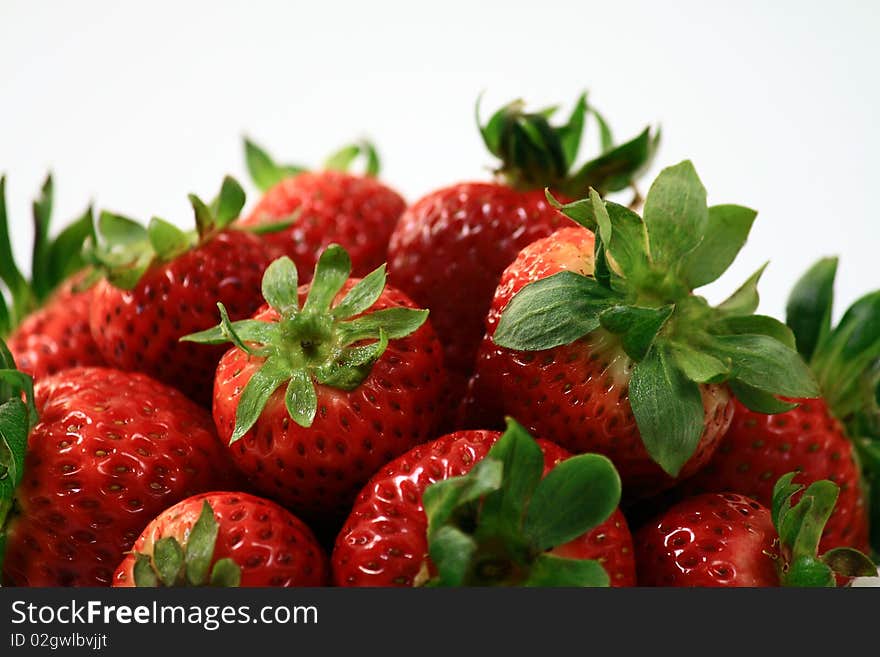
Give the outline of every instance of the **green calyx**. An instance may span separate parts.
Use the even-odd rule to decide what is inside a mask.
[[[223,181],[220,192],[209,205],[193,193],[188,196],[195,216],[195,230],[185,231],[158,217],[153,217],[146,227],[132,219],[102,210],[98,218],[96,237],[88,241],[84,252],[88,262],[94,267],[93,280],[105,276],[113,285],[122,289],[133,289],[142,276],[153,264],[170,261],[200,244],[206,242],[222,231],[235,227],[234,223],[245,203],[245,192],[234,178],[227,176]]]
[[[318,404],[315,383],[343,390],[354,390],[368,376],[374,363],[381,357],[391,340],[402,338],[416,331],[427,319],[428,311],[397,306],[367,313],[385,289],[386,271],[384,264],[351,287],[340,302],[333,304],[351,274],[351,259],[343,247],[333,244],[320,255],[308,294],[301,308],[299,302],[296,266],[287,256],[277,259],[267,268],[262,281],[262,292],[265,300],[280,316],[274,323],[250,319],[231,322],[220,303],[221,324],[211,329],[186,336],[181,340],[211,344],[233,343],[240,350],[264,359],[262,366],[247,383],[240,398],[231,443],[240,439],[256,422],[270,397],[279,387],[286,384],[285,405],[290,416],[299,426],[310,427],[314,419]]]
[[[756,213],[748,208],[734,205],[706,206],[706,192],[689,160],[663,170],[649,190],[642,216],[616,203],[602,200],[594,189],[587,198],[564,206],[547,196],[567,216],[595,233],[595,269],[592,277],[565,271],[523,287],[511,300],[503,312],[493,338],[498,345],[517,350],[537,351],[569,344],[596,331],[612,335],[634,363],[629,388],[629,400],[644,444],[651,457],[671,476],[676,476],[695,450],[705,425],[700,385],[726,383],[745,405],[758,412],[773,413],[792,408],[776,396],[807,398],[819,395],[818,385],[796,349],[793,335],[785,325],[770,317],[753,314],[758,305],[757,284],[762,268],[716,308],[691,290],[716,280],[730,265],[745,242]]]
[[[877,566],[865,555],[857,550],[846,547],[835,548],[821,555],[817,554],[823,530],[835,506],[840,488],[829,480],[814,481],[808,488],[792,482],[797,473],[793,472],[782,476],[774,487],[772,499],[772,519],[779,535],[779,551],[778,568],[782,585],[804,587],[836,587],[836,574],[844,577],[877,576]],[[802,492],[797,504],[792,504],[793,497]]]
[[[231,558],[219,559],[212,565],[219,528],[211,505],[205,500],[199,517],[189,532],[186,540],[183,545],[174,537],[164,537],[154,543],[152,555],[136,553],[133,570],[134,584],[138,587],[210,586],[221,587],[238,587],[241,581],[241,569]]]
[[[552,107],[534,112],[526,112],[523,100],[515,100],[495,112],[483,126],[480,120],[478,99],[477,108],[477,123],[487,149],[502,162],[496,172],[515,188],[524,190],[548,188],[570,197],[580,197],[591,187],[604,194],[625,189],[633,185],[638,177],[647,169],[659,145],[660,133],[647,128],[636,137],[620,145],[616,145],[610,128],[600,113],[588,103],[586,94],[580,95],[567,121],[555,126],[549,122],[558,108]],[[599,130],[601,153],[575,169],[575,164],[588,117],[594,117]]]
[[[821,258],[798,281],[790,294],[786,310],[787,323],[794,333],[799,351],[809,363],[821,386],[825,400],[833,413],[845,426],[860,458],[865,483],[870,494],[871,542],[875,551],[880,552],[880,289],[862,296],[849,307],[836,325],[832,325],[833,289],[838,263],[837,258]]]
[[[294,177],[309,170],[306,166],[287,164],[279,164],[264,150],[249,139],[245,137],[244,144],[246,166],[254,183],[260,191],[265,191],[285,179]],[[364,160],[364,175],[375,178],[380,174],[381,163],[375,146],[368,140],[361,141],[343,146],[324,161],[324,169],[347,172],[358,157]]]
[[[17,370],[12,356],[5,343],[0,339],[0,571],[2,567],[5,544],[5,530],[10,514],[13,510],[15,490],[23,478],[25,457],[30,431],[37,422],[37,411],[34,403],[33,382],[31,377]]]
[[[54,185],[51,175],[47,175],[39,194],[32,204],[34,234],[32,254],[32,267],[30,281],[25,277],[16,265],[13,254],[5,198],[5,176],[0,176],[0,279],[9,292],[9,301],[0,293],[0,336],[8,335],[27,315],[43,303],[62,281],[85,266],[81,253],[83,243],[93,234],[93,223],[91,207],[66,227],[54,238],[49,237]]]
[[[622,484],[611,462],[603,456],[588,454],[571,457],[555,467],[543,479],[544,459],[540,445],[513,419],[507,419],[507,430],[468,474],[433,483],[423,493],[423,502],[428,521],[429,554],[437,575],[426,583],[430,586],[515,586],[558,587],[609,586],[609,576],[599,561],[562,558],[549,553],[553,548],[564,544],[606,521],[618,506]]]

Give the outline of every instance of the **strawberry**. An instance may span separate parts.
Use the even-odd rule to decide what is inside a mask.
[[[876,414],[877,397],[865,394],[865,377],[876,376],[874,366],[880,356],[880,291],[868,294],[854,303],[835,328],[831,326],[833,286],[837,265],[837,258],[824,258],[811,267],[795,286],[789,300],[787,323],[794,333],[799,351],[810,364],[819,382],[823,397],[816,399],[790,399],[774,402],[763,413],[752,410],[737,401],[730,428],[712,460],[686,487],[690,493],[733,491],[747,495],[765,505],[770,505],[774,481],[792,469],[798,472],[797,480],[805,484],[825,479],[835,482],[841,489],[834,512],[825,527],[820,549],[825,550],[840,546],[868,549],[868,513],[855,446],[848,436],[844,424],[852,426],[854,438],[862,438],[862,433],[852,422],[864,411]],[[863,460],[870,472],[880,472],[867,452]],[[859,440],[858,445],[868,447],[869,443]]]
[[[224,585],[231,586],[264,587],[323,586],[327,579],[327,559],[312,532],[301,520],[273,502],[239,492],[212,492],[193,496],[164,511],[147,526],[116,571],[112,582],[115,587]]]
[[[328,159],[321,171],[307,171],[302,167],[276,164],[269,155],[250,140],[245,140],[246,161],[253,180],[264,195],[241,224],[247,226],[272,226],[277,222],[284,222],[282,229],[265,234],[264,238],[277,249],[277,255],[288,255],[296,263],[300,280],[308,283],[321,252],[332,243],[338,243],[350,253],[354,276],[362,277],[385,262],[389,238],[406,204],[398,193],[378,180],[380,165],[374,146],[367,142],[345,147]],[[367,164],[365,176],[348,173],[349,166],[358,155],[364,155]]]
[[[325,520],[345,511],[362,485],[383,464],[433,435],[440,409],[438,401],[443,379],[441,348],[423,310],[417,310],[406,296],[386,286],[384,265],[361,280],[347,280],[352,267],[346,251],[333,244],[320,256],[312,283],[297,289],[297,269],[288,257],[279,258],[267,268],[261,289],[268,304],[249,320],[230,322],[221,303],[221,325],[185,339],[213,344],[231,341],[236,345],[223,356],[217,368],[214,391],[214,420],[221,439],[229,444],[233,458],[257,490],[310,519],[320,516]]]
[[[790,473],[781,477],[774,487],[772,512],[751,498],[735,493],[705,493],[680,502],[641,528],[636,535],[638,579],[641,586],[714,587],[834,586],[839,576],[847,583],[850,577],[876,575],[877,568],[867,556],[851,548],[836,548],[817,555],[822,528],[831,513],[838,495],[838,487],[828,479],[814,482],[805,491],[801,485],[791,483],[796,473]],[[794,497],[801,497],[797,504],[792,505]]]
[[[474,360],[483,332],[483,323],[500,276],[524,246],[566,224],[565,219],[546,199],[543,191],[547,186],[564,197],[579,198],[591,185],[604,193],[625,189],[650,162],[659,139],[648,129],[627,143],[614,147],[609,128],[582,95],[565,125],[550,125],[550,111],[527,113],[521,100],[513,102],[498,110],[480,130],[488,150],[501,161],[495,182],[463,182],[429,193],[408,208],[392,234],[389,249],[389,282],[406,293],[418,304],[431,310],[433,323],[444,346],[445,361],[449,372],[449,399],[459,401],[473,368]],[[602,132],[602,154],[573,171],[587,114],[595,114]]]
[[[505,433],[475,430],[455,432],[415,448],[383,467],[360,493],[351,514],[338,537],[332,557],[333,578],[339,586],[413,586],[427,583],[445,585],[593,585],[634,586],[635,580],[632,540],[624,516],[616,509],[620,494],[620,479],[606,458],[592,454],[574,457],[551,442],[533,439],[521,426],[510,420]]]
[[[8,346],[21,371],[39,378],[69,367],[104,364],[91,335],[88,320],[92,294],[90,289],[80,289],[85,273],[80,271],[84,265],[80,253],[83,243],[92,234],[92,212],[90,208],[51,241],[48,236],[53,198],[53,180],[48,176],[33,207],[35,229],[31,279],[27,280],[18,269],[13,258],[5,202],[5,177],[0,177],[0,277],[10,292],[12,302],[9,307],[0,293],[0,336],[7,336]]]
[[[32,586],[109,586],[114,569],[151,518],[172,504],[195,493],[228,485],[233,471],[213,429],[209,414],[173,389],[143,375],[102,368],[72,368],[39,381],[32,395],[31,378],[11,368],[11,357],[0,342],[0,435],[0,529],[6,552],[2,575],[9,584]],[[29,404],[21,400],[24,391]]]
[[[99,232],[104,241],[91,251],[93,261],[107,276],[95,287],[90,316],[91,332],[104,358],[115,367],[129,371],[140,371],[179,389],[196,401],[206,406],[210,404],[214,369],[224,350],[219,347],[199,347],[177,341],[184,335],[207,328],[215,322],[217,301],[222,301],[233,319],[248,317],[260,304],[260,279],[271,258],[270,248],[258,237],[232,224],[244,203],[244,193],[234,180],[227,178],[216,201],[209,207],[194,195],[189,196],[196,215],[197,231],[186,233],[159,218],[153,218],[146,229],[129,219],[104,212],[99,219]]]
[[[752,314],[757,305],[757,274],[726,301],[714,308],[691,290],[716,279],[731,263],[745,240],[756,213],[746,208],[729,204],[707,208],[705,191],[690,161],[664,170],[650,187],[643,217],[620,205],[603,201],[593,189],[588,199],[562,206],[562,211],[596,234],[592,239],[584,229],[567,228],[524,249],[502,277],[487,322],[472,393],[484,413],[512,415],[531,431],[574,452],[594,451],[608,456],[620,471],[628,501],[655,493],[698,471],[708,461],[731,421],[731,391],[745,404],[758,408],[774,394],[813,398],[818,392],[814,379],[796,351],[789,330],[777,320]]]

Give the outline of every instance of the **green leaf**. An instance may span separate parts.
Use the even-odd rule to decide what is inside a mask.
[[[650,456],[670,475],[675,477],[694,452],[704,429],[704,409],[698,385],[689,379],[672,362],[663,349],[656,346],[648,352],[645,359],[634,366],[629,387],[629,398],[642,440]]]
[[[442,527],[448,523],[453,516],[457,508],[479,499],[485,495],[499,489],[503,480],[503,463],[493,458],[483,457],[467,474],[438,481],[428,486],[423,493],[422,500],[425,513],[428,520],[428,537],[431,542]]]
[[[601,325],[610,332],[621,336],[621,343],[624,350],[633,360],[638,361],[643,359],[652,345],[659,332],[673,312],[675,306],[669,305],[658,308],[652,308],[633,306],[616,305],[606,309],[599,316]]]
[[[332,317],[340,319],[348,319],[369,309],[379,298],[385,286],[386,280],[386,265],[383,264],[361,280],[351,288],[341,302],[334,307],[330,313]]]
[[[764,335],[733,335],[714,336],[706,347],[707,352],[727,363],[731,371],[731,377],[751,386],[776,395],[797,398],[813,398],[820,394],[819,388],[809,368],[797,352],[775,339]]]
[[[677,165],[663,169],[649,189],[644,208],[644,222],[647,228],[653,261],[665,269],[675,269],[684,257],[696,249],[706,234],[708,215],[705,190],[691,162],[686,160]]]
[[[340,332],[340,339],[343,344],[350,344],[365,339],[378,338],[380,331],[384,331],[390,339],[400,339],[417,331],[427,319],[429,311],[403,307],[393,307],[376,311],[349,321],[342,322],[338,325]]]
[[[154,546],[153,553],[153,561],[155,565],[155,569],[160,579],[164,586],[169,587],[174,586],[179,579],[184,563],[184,553],[182,548],[178,542],[174,537],[165,537],[157,541]]]
[[[133,568],[134,583],[136,587],[158,587],[160,583],[158,576],[153,567],[150,556],[138,552],[135,557],[135,562]]]
[[[238,565],[230,558],[224,558],[217,561],[214,565],[211,575],[211,586],[218,587],[239,587],[241,582],[241,571]]]
[[[429,555],[438,572],[436,585],[440,586],[457,587],[464,585],[471,566],[471,562],[477,548],[475,541],[469,536],[456,527],[447,525],[439,528],[433,535],[429,544]]]
[[[48,260],[49,264],[49,276],[53,288],[86,265],[82,253],[84,246],[89,239],[94,240],[95,236],[93,212],[90,205],[81,216],[64,228],[52,242],[49,248]]]
[[[310,289],[303,308],[303,312],[324,313],[329,310],[331,303],[347,281],[351,271],[351,261],[347,251],[337,244],[331,244],[322,252],[317,263]]]
[[[194,342],[204,344],[224,344],[230,342],[230,335],[234,335],[239,343],[253,343],[265,345],[276,341],[279,329],[278,323],[266,322],[259,320],[246,319],[232,322],[227,326],[221,323],[214,327],[178,338],[183,342]],[[245,344],[245,350],[254,351]]]
[[[299,309],[298,284],[298,276],[296,266],[289,257],[283,256],[273,261],[265,270],[262,280],[262,294],[267,303],[280,313],[295,311]]]
[[[660,132],[653,133],[650,128],[646,128],[638,136],[586,163],[566,183],[564,191],[572,197],[581,196],[586,189],[595,188],[601,195],[622,190],[631,185],[638,176],[648,168],[656,152],[660,139]]]
[[[748,408],[753,411],[766,414],[778,414],[786,412],[798,406],[797,403],[784,402],[772,394],[764,391],[736,380],[731,380],[728,384],[737,399]]]
[[[215,228],[216,219],[210,208],[195,194],[189,194],[188,198],[193,209],[198,234],[201,238],[207,235]]]
[[[878,567],[870,558],[858,550],[848,547],[838,547],[830,550],[822,555],[821,559],[835,573],[847,577],[876,577],[878,573]]]
[[[295,176],[305,171],[305,168],[292,165],[279,165],[263,150],[246,137],[244,141],[246,165],[254,184],[262,191],[266,191],[271,187],[286,178]]]
[[[527,510],[523,530],[536,549],[545,550],[564,544],[604,522],[612,514],[619,504],[621,492],[620,478],[612,463],[603,456],[595,454],[583,454],[569,458],[555,466],[537,485]]]
[[[50,245],[49,232],[53,200],[53,182],[50,173],[46,178],[38,196],[32,203],[34,235],[31,264],[32,272],[31,285],[38,300],[47,297],[53,286],[50,279],[50,262],[48,258]]]
[[[735,315],[722,318],[711,326],[711,330],[717,334],[752,334],[763,335],[773,338],[792,350],[795,350],[795,338],[792,332],[786,325],[772,317],[761,315]]]
[[[30,427],[27,405],[19,397],[12,397],[0,402],[0,501],[13,499],[14,491],[22,480]],[[2,530],[2,522],[0,522],[0,530]]]
[[[500,535],[515,540],[520,534],[527,504],[543,474],[544,464],[543,452],[532,436],[519,424],[511,418],[507,418],[507,429],[487,453],[486,458],[491,458],[501,463],[503,479],[502,484],[498,490],[487,495],[484,499],[480,515],[479,533]]]
[[[354,390],[367,378],[375,362],[380,358],[387,348],[388,344],[388,337],[384,330],[379,329],[379,340],[375,343],[344,349],[339,357],[327,365],[319,367],[315,372],[316,378],[320,384],[348,391]]]
[[[668,345],[669,351],[673,364],[681,370],[689,380],[699,383],[719,383],[727,379],[729,372],[727,365],[719,359],[689,345],[675,342]]]
[[[797,341],[797,348],[806,361],[810,361],[817,347],[830,332],[833,300],[833,289],[838,263],[838,258],[822,258],[817,262],[797,281],[790,294],[786,308],[786,322],[793,332]]]
[[[751,276],[727,299],[717,306],[718,310],[727,315],[749,315],[755,312],[759,304],[759,298],[757,287],[759,281],[768,263],[765,263]]]
[[[165,261],[170,260],[188,249],[190,245],[190,241],[187,235],[174,225],[157,217],[153,217],[148,226],[148,232],[149,240],[156,254]]]
[[[284,382],[297,376],[296,371],[291,369],[290,365],[280,358],[268,358],[260,369],[255,372],[245,386],[239,399],[236,415],[236,425],[230,440],[231,444],[242,438],[257,421],[270,397]]]
[[[652,257],[650,251],[646,226],[641,217],[625,207],[608,201],[602,201],[593,189],[591,195],[594,212],[607,252],[613,260],[610,266],[624,276],[635,282],[642,280],[648,271]]]
[[[494,343],[507,348],[531,351],[546,349],[571,343],[599,327],[599,314],[616,300],[613,294],[594,279],[569,271],[563,271],[549,277],[530,283],[517,292],[504,309],[493,337]]]
[[[193,586],[199,586],[205,583],[208,577],[210,565],[214,553],[219,527],[210,504],[204,500],[200,515],[196,522],[191,529],[186,544],[186,552],[185,557],[187,581]]]
[[[221,229],[226,227],[233,221],[238,218],[245,203],[246,199],[246,195],[243,189],[236,179],[230,176],[225,176],[218,196],[212,203],[211,209],[215,219],[216,226]]]
[[[705,232],[701,241],[691,252],[685,255],[678,268],[690,289],[695,289],[716,280],[728,269],[745,243],[757,214],[754,210],[739,205],[716,205],[708,208],[708,212]]]
[[[598,561],[590,559],[571,559],[555,556],[551,554],[542,554],[537,557],[532,565],[529,576],[524,585],[528,587],[606,587],[610,586],[610,580],[606,571]]]
[[[285,404],[289,415],[298,425],[307,428],[311,426],[317,411],[317,397],[314,385],[307,371],[295,368],[290,374],[290,380],[287,387],[285,397]]]
[[[346,145],[326,159],[324,165],[325,169],[346,172],[350,170],[351,165],[357,157],[363,155],[365,162],[365,175],[369,177],[375,177],[379,174],[380,168],[380,162],[378,154],[375,147],[370,141],[365,140],[354,144]]]

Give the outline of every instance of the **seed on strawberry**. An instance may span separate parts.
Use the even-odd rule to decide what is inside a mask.
[[[300,280],[308,283],[321,252],[330,244],[337,243],[347,250],[351,258],[354,277],[363,277],[384,263],[391,233],[406,205],[404,199],[395,191],[378,180],[380,164],[375,148],[368,142],[346,146],[329,158],[321,171],[309,171],[300,166],[278,165],[269,155],[250,140],[245,140],[246,161],[253,180],[264,194],[257,204],[242,221],[242,225],[269,228],[263,238],[276,248],[279,255],[287,255],[296,263]],[[349,167],[359,155],[367,161],[365,175],[349,174]]]
[[[11,357],[0,341],[0,515],[0,542],[5,541],[6,552],[2,575],[6,583],[22,586],[109,586],[113,571],[149,520],[165,508],[193,494],[236,484],[235,473],[214,431],[209,414],[175,390],[140,374],[101,368],[72,368],[41,380],[31,395],[31,378],[11,368]]]
[[[824,479],[834,481],[841,489],[834,512],[826,524],[820,549],[824,551],[843,545],[863,550],[868,548],[868,506],[857,456],[861,457],[868,482],[880,478],[880,462],[877,458],[880,430],[877,396],[870,393],[880,379],[875,363],[880,356],[880,291],[870,293],[854,303],[835,328],[831,324],[834,280],[837,266],[837,258],[824,258],[813,265],[796,284],[789,299],[787,324],[793,331],[799,351],[809,363],[819,383],[823,396],[817,399],[786,399],[772,404],[761,412],[751,410],[740,401],[735,404],[732,423],[718,450],[705,469],[685,485],[689,492],[735,491],[751,497],[765,505],[770,505],[774,481],[792,469],[798,472],[797,480],[805,484]]]
[[[146,586],[231,586],[264,587],[323,586],[327,579],[327,559],[310,529],[296,517],[273,502],[240,492],[211,492],[190,497],[165,510],[146,527],[114,574],[113,585],[117,587]]]
[[[576,227],[562,230],[525,248],[503,275],[489,314],[472,387],[475,404],[491,422],[503,414],[513,416],[531,431],[574,452],[592,451],[608,455],[621,474],[627,499],[649,496],[698,471],[710,458],[731,421],[731,390],[743,403],[758,408],[775,394],[812,398],[819,392],[814,379],[796,351],[788,328],[772,318],[752,314],[757,305],[757,273],[727,300],[714,308],[692,290],[716,279],[732,262],[746,238],[756,213],[735,205],[706,206],[706,192],[689,161],[663,170],[648,192],[643,217],[618,204],[603,201],[593,189],[589,198],[560,207],[562,211],[595,234]]]
[[[319,517],[325,521],[345,512],[360,487],[383,464],[433,435],[436,427],[443,376],[441,348],[423,310],[419,310],[401,293],[385,286],[384,265],[361,280],[349,279],[351,263],[345,250],[333,244],[320,256],[312,283],[298,289],[296,267],[288,257],[279,258],[267,268],[261,289],[268,304],[250,319],[230,322],[221,303],[221,325],[184,339],[213,345],[231,341],[235,346],[222,357],[216,372],[213,409],[216,428],[242,471],[258,490],[311,520]]]
[[[0,278],[10,292],[9,306],[0,291],[0,336],[7,336],[8,346],[19,369],[39,379],[69,367],[104,364],[92,337],[89,328],[89,315],[92,293],[84,284],[85,272],[81,271],[85,264],[80,254],[83,243],[92,235],[92,214],[91,207],[50,241],[49,232],[54,188],[52,177],[48,176],[33,207],[35,229],[31,277],[28,281],[17,267],[13,255],[5,203],[5,176],[0,178]]]
[[[545,199],[544,189],[548,187],[563,198],[580,198],[591,186],[605,193],[628,188],[654,156],[659,136],[648,129],[630,141],[615,147],[608,126],[582,94],[566,124],[551,125],[548,111],[528,113],[521,101],[515,101],[498,110],[480,130],[489,152],[501,161],[495,182],[465,182],[431,192],[408,208],[396,226],[389,245],[389,274],[391,284],[405,292],[418,304],[431,310],[433,323],[444,346],[445,361],[449,372],[448,405],[453,409],[463,395],[483,333],[483,323],[500,276],[523,247],[567,224],[564,216]],[[602,154],[576,169],[574,168],[587,115],[595,115],[602,134]]]
[[[95,287],[90,316],[91,333],[107,362],[122,370],[143,372],[182,391],[194,400],[206,406],[210,405],[213,375],[223,348],[179,343],[180,337],[209,327],[215,323],[217,301],[223,302],[232,318],[239,319],[249,316],[260,304],[260,279],[271,258],[270,249],[259,237],[233,223],[244,203],[244,192],[234,180],[226,178],[217,199],[209,206],[194,195],[190,196],[198,230],[187,233],[158,218],[153,218],[146,229],[132,220],[105,212],[100,215],[98,229],[102,240],[91,252],[92,261],[106,277]]]
[[[774,485],[772,511],[750,498],[736,493],[705,493],[680,502],[641,528],[636,535],[638,578],[641,586],[715,587],[835,586],[837,578],[876,575],[877,568],[867,556],[851,548],[837,548],[817,554],[821,533],[837,499],[838,487],[828,480],[813,482],[808,488],[792,483],[795,473],[788,473]]]

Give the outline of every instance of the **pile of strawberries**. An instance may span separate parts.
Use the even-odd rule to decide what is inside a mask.
[[[48,178],[33,206],[35,235],[30,277],[14,263],[0,178],[0,386],[0,555],[4,584],[16,586],[780,586],[835,586],[878,572],[870,556],[880,542],[880,290],[863,296],[834,323],[831,303],[837,259],[822,258],[794,284],[784,321],[757,314],[759,270],[717,307],[694,291],[723,274],[745,243],[757,213],[740,205],[707,205],[707,193],[689,161],[663,169],[642,198],[636,184],[658,150],[659,134],[651,128],[619,145],[601,115],[581,96],[565,122],[555,123],[553,110],[530,112],[518,101],[500,108],[479,130],[499,164],[493,180],[440,188],[411,204],[378,179],[379,159],[368,142],[342,148],[317,171],[279,163],[247,140],[246,163],[262,196],[247,214],[243,187],[228,176],[210,203],[192,195],[193,231],[155,217],[145,224],[111,212],[90,210],[50,240],[52,180]],[[600,154],[577,164],[586,124],[598,126]],[[361,160],[365,174],[348,171]]]

